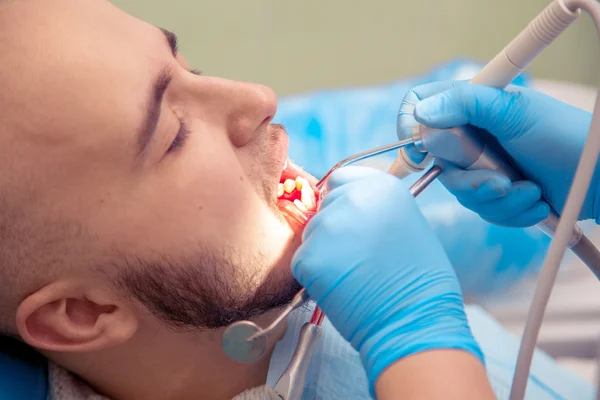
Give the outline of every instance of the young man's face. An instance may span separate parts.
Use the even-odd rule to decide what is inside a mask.
[[[287,222],[277,208],[277,191],[287,153],[287,138],[282,127],[269,124],[277,109],[274,93],[264,86],[196,75],[176,52],[170,34],[125,14],[106,1],[57,0],[53,1],[22,0],[5,2],[0,17],[0,42],[3,54],[0,66],[0,136],[2,185],[23,196],[24,213],[33,220],[48,222],[37,230],[39,237],[69,235],[72,239],[60,246],[65,272],[92,280],[106,279],[167,323],[183,327],[219,327],[238,319],[249,318],[288,301],[298,288],[289,271],[290,258],[299,241],[299,227]]]

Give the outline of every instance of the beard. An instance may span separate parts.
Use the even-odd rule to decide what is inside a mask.
[[[116,285],[119,292],[129,298],[142,304],[156,317],[174,329],[192,331],[223,328],[237,321],[250,320],[272,310],[288,305],[302,287],[293,277],[289,265],[284,268],[277,267],[278,261],[269,260],[259,252],[255,253],[241,251],[227,246],[217,249],[199,246],[198,250],[188,257],[177,257],[161,255],[150,260],[121,253],[120,262],[116,263],[117,273],[108,279]],[[285,220],[275,206],[271,211],[284,222]],[[261,277],[260,284],[256,284],[256,277]],[[270,271],[263,277],[265,269]]]
[[[223,328],[234,322],[242,320],[250,320],[271,310],[288,305],[301,287],[287,268],[283,273],[276,268],[256,287],[252,287],[248,283],[253,281],[251,273],[246,273],[241,271],[259,271],[265,268],[264,260],[259,257],[246,255],[242,257],[231,249],[225,249],[221,252],[209,251],[202,251],[196,259],[202,261],[180,260],[172,263],[164,256],[159,263],[138,259],[133,260],[127,259],[125,268],[120,268],[117,279],[111,278],[117,285],[120,292],[144,305],[153,315],[174,329],[192,331]]]

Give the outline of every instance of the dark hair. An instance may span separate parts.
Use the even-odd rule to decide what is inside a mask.
[[[253,290],[238,287],[234,282],[250,282],[252,277],[242,275],[248,270],[261,267],[256,260],[246,259],[245,265],[241,265],[240,257],[236,257],[229,251],[220,254],[212,249],[205,249],[193,260],[184,260],[174,261],[165,256],[159,258],[159,262],[139,259],[123,258],[127,265],[118,269],[116,280],[110,276],[123,293],[144,305],[154,315],[175,329],[192,330],[222,328],[235,321],[251,319],[268,311],[288,304],[301,287],[290,275],[288,279],[282,279],[281,276],[270,275],[261,286]]]

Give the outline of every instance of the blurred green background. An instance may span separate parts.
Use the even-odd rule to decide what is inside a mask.
[[[439,63],[458,56],[471,57],[485,62],[491,58],[548,4],[549,0],[380,0],[358,1],[336,0],[220,0],[204,1],[182,0],[113,0],[116,5],[139,18],[174,31],[179,35],[181,51],[191,65],[207,74],[262,83],[273,87],[279,95],[329,88],[376,84],[423,72]],[[584,14],[550,47],[536,59],[529,70],[535,78],[561,80],[598,86],[600,82],[600,50],[591,18]]]

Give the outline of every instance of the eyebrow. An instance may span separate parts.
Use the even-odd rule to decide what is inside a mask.
[[[155,133],[159,118],[160,118],[162,99],[172,79],[172,75],[167,67],[163,67],[155,80],[148,100],[144,119],[138,134],[138,157],[143,157]],[[174,58],[178,53],[178,40],[175,34],[163,28],[158,28],[163,34],[169,46]]]
[[[176,35],[174,33],[163,28],[159,28],[164,35],[171,49],[172,53],[174,57],[178,54],[178,39]]]

